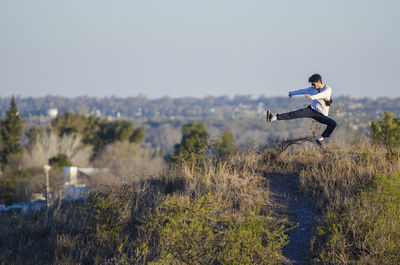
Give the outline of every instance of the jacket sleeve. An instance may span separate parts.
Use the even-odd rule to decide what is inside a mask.
[[[323,91],[320,93],[316,94],[312,96],[311,95],[311,100],[321,99],[325,99],[329,100],[329,99],[331,96],[332,92],[331,88],[327,88],[327,89]]]
[[[312,87],[308,87],[310,88],[295,90],[290,92],[292,96],[293,95],[298,95],[305,94],[309,93],[309,92]]]

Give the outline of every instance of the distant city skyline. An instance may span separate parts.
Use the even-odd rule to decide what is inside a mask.
[[[369,97],[400,97],[400,89],[397,79],[400,74],[400,36],[398,27],[400,23],[400,2],[392,0],[374,1],[327,1],[307,0],[303,1],[221,0],[188,1],[180,0],[163,1],[159,0],[140,1],[116,0],[56,1],[48,0],[26,1],[12,1],[0,0],[0,97],[15,95],[40,97],[48,95],[72,97],[82,96],[97,97],[113,96],[122,97],[143,95],[149,98],[173,97],[192,97],[250,95],[254,98],[261,96],[286,96],[288,91],[308,87],[307,79],[311,74],[320,73],[324,82],[332,87],[334,96]]]

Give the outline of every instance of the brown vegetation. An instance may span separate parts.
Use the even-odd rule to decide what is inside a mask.
[[[261,148],[243,148],[232,151],[228,156],[195,155],[186,160],[177,159],[176,163],[156,174],[136,176],[114,185],[98,186],[88,193],[86,200],[70,202],[59,201],[47,211],[33,212],[27,215],[1,216],[0,241],[0,260],[8,264],[143,264],[150,262],[154,264],[207,264],[218,261],[224,264],[278,264],[286,261],[282,254],[282,247],[288,243],[284,219],[269,211],[273,202],[269,197],[266,177],[272,174],[299,174],[301,187],[318,198],[324,216],[319,225],[319,233],[314,239],[313,252],[315,264],[387,264],[400,262],[400,250],[397,243],[400,236],[398,226],[398,210],[400,205],[398,181],[393,177],[400,172],[399,160],[389,160],[384,149],[371,144],[368,139],[360,139],[347,146],[331,146],[324,151],[305,143],[306,139],[294,139]]]
[[[353,144],[344,146],[330,146],[327,150],[323,151],[308,147],[295,148],[289,152],[280,153],[275,151],[281,149],[268,149],[264,151],[268,157],[275,157],[270,154],[279,154],[278,158],[273,162],[269,160],[267,171],[285,174],[292,172],[298,172],[302,189],[318,198],[320,206],[323,212],[323,217],[319,224],[319,232],[313,240],[313,263],[318,264],[398,264],[400,260],[400,247],[398,243],[400,238],[399,214],[400,204],[400,186],[398,178],[400,171],[400,161],[387,156],[387,149],[383,146],[374,145],[370,139],[361,137],[355,140]]]
[[[222,160],[217,157],[196,157],[188,163],[178,163],[156,175],[131,178],[118,184],[97,187],[87,194],[87,200],[70,202],[59,201],[47,211],[35,212],[25,215],[1,216],[2,227],[0,229],[1,260],[9,264],[69,264],[73,263],[92,264],[145,264],[150,261],[159,264],[167,260],[174,264],[207,263],[217,260],[230,264],[235,264],[230,258],[236,257],[236,264],[275,264],[285,261],[280,249],[287,243],[286,229],[283,221],[266,210],[270,208],[265,179],[260,168],[260,154],[251,150],[238,150]],[[202,237],[193,237],[199,247],[193,255],[183,252],[184,257],[178,256],[171,246],[179,247],[183,234],[170,234],[167,226],[162,225],[175,222],[180,231],[200,233]],[[187,215],[170,216],[171,211],[179,213],[181,209],[192,209],[198,207],[204,210],[203,215],[209,218],[200,224],[195,223],[200,220],[194,216],[191,222],[180,223]],[[162,241],[165,235],[173,235],[176,241]],[[198,206],[200,201],[206,201],[209,207]],[[155,222],[160,218],[164,218],[166,223]],[[228,250],[235,251],[236,255],[229,255]]]

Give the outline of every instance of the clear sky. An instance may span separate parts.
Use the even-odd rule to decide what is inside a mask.
[[[218,0],[65,0],[0,0],[0,96],[20,95],[29,96],[57,95],[72,97],[85,95],[102,97],[114,95],[118,97],[135,96],[142,94],[150,98],[192,96],[196,97],[229,95],[276,96],[287,95],[288,91],[308,87],[307,78],[314,73],[321,73],[324,82],[332,87],[334,95],[347,95],[353,97],[400,97],[400,86],[398,80],[400,76],[400,1],[394,0]]]

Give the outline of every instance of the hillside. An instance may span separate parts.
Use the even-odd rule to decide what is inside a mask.
[[[46,211],[34,212],[27,215],[1,215],[0,246],[0,259],[8,264],[217,264],[287,264],[291,258],[299,264],[351,264],[359,262],[373,264],[395,264],[400,262],[398,239],[400,235],[398,224],[400,200],[398,191],[400,166],[398,161],[387,159],[383,148],[371,146],[366,138],[350,146],[331,146],[327,152],[321,152],[313,146],[292,139],[290,148],[285,150],[286,142],[282,142],[260,148],[240,148],[223,157],[195,156],[190,160],[175,164],[159,174],[150,176],[133,176],[120,183],[95,187],[86,195],[88,199],[70,202],[59,201]],[[296,197],[299,201],[307,197],[312,208],[304,208],[307,203],[303,201],[296,204],[283,196]],[[308,216],[310,209],[318,218]],[[282,184],[292,186],[288,190]],[[298,255],[290,251],[301,251]],[[291,242],[299,247],[291,247]],[[297,195],[292,193],[298,189]]]

